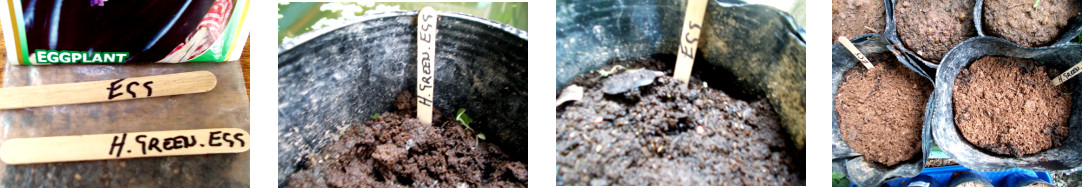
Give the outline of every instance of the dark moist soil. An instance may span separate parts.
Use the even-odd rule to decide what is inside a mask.
[[[291,176],[289,185],[293,187],[388,187],[393,186],[434,187],[458,187],[464,184],[469,187],[527,187],[527,163],[519,161],[514,161],[500,150],[498,146],[475,138],[476,132],[467,130],[449,117],[443,118],[438,111],[434,111],[433,126],[424,126],[414,117],[416,113],[416,103],[411,93],[404,91],[398,94],[395,104],[397,110],[383,113],[376,119],[354,127],[342,134],[339,140],[328,145],[316,156],[308,156],[307,167]]]
[[[1074,19],[1079,15],[1079,0],[1045,0],[1040,2],[1035,9],[1033,0],[985,0],[983,6],[982,27],[986,35],[1002,38],[1017,44],[1028,47],[1035,47],[1051,45],[1061,35],[1066,31],[1069,21]]]
[[[926,60],[937,64],[951,48],[969,38],[977,36],[972,16],[975,0],[901,0],[896,3],[894,12],[899,36],[906,47]]]
[[[564,105],[557,110],[556,131],[557,157],[557,185],[803,185],[803,155],[794,149],[778,120],[777,116],[765,99],[746,101],[735,99],[717,89],[703,87],[702,81],[693,73],[689,87],[680,87],[677,81],[670,77],[673,59],[640,59],[629,61],[616,61],[598,70],[612,70],[613,65],[623,65],[627,70],[603,78],[596,72],[580,75],[570,83],[586,87],[583,100]],[[653,79],[654,83],[617,94],[606,94],[601,91],[609,78],[615,78],[639,68],[647,70],[665,70],[664,75]],[[709,85],[725,83],[712,81]]]
[[[991,152],[1004,155],[1012,155],[1018,157],[1039,152],[1052,147],[1058,147],[1068,134],[1067,122],[1069,115],[1071,97],[1064,86],[1053,86],[1050,78],[1058,75],[1060,71],[1042,66],[1035,61],[1027,59],[999,57],[985,57],[976,61],[958,75],[954,88],[953,98],[955,117],[955,123],[966,140],[972,144]]]
[[[869,59],[876,67],[870,71],[860,64],[846,72],[837,92],[834,107],[839,116],[838,121],[842,139],[857,152],[863,154],[864,159],[887,166],[891,166],[919,156],[921,149],[921,139],[923,116],[927,102],[933,88],[930,82],[904,66],[888,53],[869,55]]]
[[[832,44],[837,42],[838,36],[844,36],[848,38],[855,38],[861,35],[873,33],[881,33],[885,28],[886,23],[884,1],[882,0],[833,0],[832,13]]]

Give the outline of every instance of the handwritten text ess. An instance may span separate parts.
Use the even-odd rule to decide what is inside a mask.
[[[25,164],[59,162],[118,159],[205,154],[228,153],[237,153],[249,150],[250,144],[250,135],[245,130],[234,128],[219,128],[215,129],[206,129],[142,132],[70,136],[11,139],[4,142],[0,147],[0,157],[6,164]]]
[[[191,72],[161,75],[72,83],[17,87],[0,88],[0,109],[11,109],[76,104],[127,100],[206,92],[212,90],[216,85],[217,80],[213,73],[206,71],[195,71]]]
[[[419,12],[417,20],[418,20],[417,56],[417,78],[418,82],[417,91],[417,102],[418,106],[417,117],[423,124],[431,124],[432,120],[432,110],[434,93],[435,71],[433,68],[436,58],[435,54],[437,29],[436,25],[438,18],[438,13],[430,7],[424,7]]]
[[[702,29],[702,19],[706,9],[707,1],[705,0],[689,0],[685,14],[685,17],[680,38],[680,44],[678,53],[678,57],[674,71],[674,77],[681,82],[681,87],[687,87],[690,77],[691,70],[693,66],[693,62],[698,45],[700,33]]]

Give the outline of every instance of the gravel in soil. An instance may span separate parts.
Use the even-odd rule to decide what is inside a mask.
[[[585,87],[585,95],[581,101],[563,105],[557,109],[556,132],[557,185],[803,185],[803,156],[794,149],[775,113],[765,99],[738,100],[717,89],[703,87],[702,81],[693,75],[689,87],[680,87],[677,80],[671,77],[671,59],[640,59],[629,61],[617,61],[598,70],[620,70],[608,76],[592,73],[580,75],[571,83]],[[639,87],[633,87],[622,93],[606,94],[600,89],[617,81],[608,78],[633,78],[624,81],[636,83],[651,82]],[[654,75],[648,70],[665,70],[663,75],[657,77],[645,76],[647,80],[641,74]],[[639,76],[621,76],[621,74],[640,74]],[[624,67],[623,71],[613,65]]]
[[[972,16],[975,0],[900,0],[895,7],[895,19],[898,29],[898,34],[903,44],[911,51],[917,54],[926,60],[937,64],[950,49],[969,38],[977,36]]]
[[[1002,155],[1012,155],[1018,157],[1039,152],[1052,147],[1058,147],[1068,134],[1067,122],[1069,115],[1071,97],[1064,86],[1053,86],[1050,78],[1058,75],[1060,71],[1042,66],[1035,61],[1027,59],[999,57],[985,57],[976,61],[958,75],[954,88],[953,98],[955,117],[955,123],[966,140],[977,147]]]
[[[429,126],[423,125],[414,117],[416,113],[416,105],[413,95],[403,90],[398,96],[395,103],[397,110],[380,114],[378,118],[352,128],[346,132],[336,141],[327,146],[317,155],[308,156],[306,168],[293,174],[288,183],[293,187],[378,187],[401,186],[426,187],[474,187],[478,186],[495,187],[527,187],[527,163],[514,160],[502,152],[498,146],[475,137],[476,132],[465,128],[449,118],[444,119],[438,111],[434,111],[433,124]]]
[[[1017,44],[1028,47],[1035,47],[1051,45],[1061,35],[1066,32],[1069,21],[1078,18],[1080,4],[1079,0],[1045,0],[1040,2],[1035,7],[1033,1],[1007,0],[984,0],[982,12],[983,23],[982,27],[986,35],[1002,38]]]
[[[884,0],[833,0],[832,9],[832,44],[837,42],[838,36],[844,36],[848,38],[854,38],[861,35],[873,33],[882,33],[886,24]]]
[[[918,156],[921,151],[921,134],[924,110],[929,97],[933,88],[930,82],[904,66],[893,56],[887,53],[869,55],[869,59],[875,66],[872,71],[858,65],[846,72],[837,92],[834,107],[839,116],[838,121],[842,139],[857,152],[863,154],[865,159],[887,166],[891,166]]]

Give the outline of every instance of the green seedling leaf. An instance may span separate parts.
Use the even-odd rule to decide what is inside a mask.
[[[455,118],[456,121],[461,124],[467,128],[467,130],[472,130],[472,129],[469,125],[473,120],[469,116],[465,114],[465,110],[464,108],[460,108],[457,112]]]
[[[832,186],[835,187],[848,187],[850,184],[849,180],[845,177],[845,175],[840,173],[832,172]]]
[[[373,115],[372,118],[373,119],[378,119],[380,117],[380,113],[377,113]]]
[[[486,138],[484,134],[483,133],[479,133],[475,136],[479,139],[482,140],[486,140]]]
[[[1035,0],[1037,1],[1033,4],[1033,8],[1035,8],[1035,10],[1038,6],[1040,2],[1040,0]]]

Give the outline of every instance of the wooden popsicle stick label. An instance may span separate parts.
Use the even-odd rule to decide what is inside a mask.
[[[865,66],[867,70],[872,70],[874,67],[862,52],[859,51],[851,41],[847,38],[843,36],[839,36],[839,37],[838,41],[851,53]]]
[[[88,135],[9,139],[0,144],[0,160],[8,164],[27,164],[61,162],[103,160],[172,156],[229,153],[237,153],[248,151],[250,147],[250,135],[246,131],[236,128],[217,128],[215,129],[202,129],[104,134]]]
[[[155,97],[207,92],[213,89],[216,85],[217,80],[213,73],[206,71],[191,72],[152,76],[97,81],[22,87],[0,88],[0,109],[11,109],[73,104],[128,100]]]
[[[1065,82],[1069,79],[1073,77],[1078,75],[1082,70],[1082,62],[1080,62],[1075,65],[1058,76],[1053,80],[1053,85],[1057,86]]]
[[[687,7],[681,36],[679,40],[680,44],[677,55],[678,57],[674,72],[674,76],[676,79],[681,81],[681,87],[686,87],[690,81],[690,76],[694,61],[702,25],[702,20],[705,13],[707,0],[689,0]]]
[[[437,29],[436,24],[438,17],[438,12],[430,7],[424,7],[419,11],[417,21],[418,25],[417,46],[417,63],[417,118],[421,123],[427,125],[432,123],[432,110],[434,103],[434,92],[435,72],[434,68],[435,58],[435,49]]]

